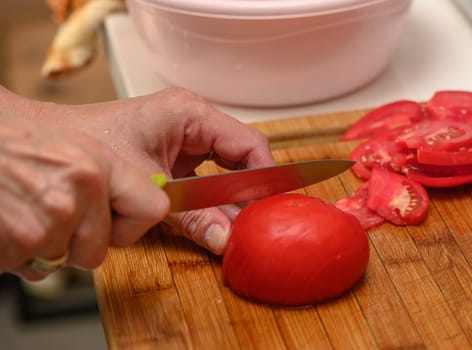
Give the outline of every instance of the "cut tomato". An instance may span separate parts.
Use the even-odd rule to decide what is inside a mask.
[[[350,288],[364,275],[369,259],[369,244],[367,236],[358,221],[352,216],[317,198],[294,193],[288,193],[269,197],[253,202],[244,208],[234,221],[231,235],[222,261],[222,271],[224,284],[240,295],[255,301],[269,304],[298,306],[303,305],[310,305],[340,296]]]
[[[385,105],[374,110],[356,123],[343,135],[342,140],[349,140],[368,137],[350,153],[350,159],[357,162],[352,168],[355,175],[369,181],[351,196],[336,203],[337,207],[356,216],[364,228],[369,228],[371,210],[387,220],[398,225],[411,225],[421,223],[426,215],[429,200],[425,187],[451,187],[472,183],[472,92],[462,91],[439,91],[428,102],[411,104],[412,101],[399,101]],[[391,111],[402,106],[410,106],[410,111],[418,110],[409,118]],[[389,117],[395,123],[389,127],[383,124],[389,122]]]
[[[435,93],[428,103],[426,105],[426,110],[431,119],[448,120],[455,120],[467,122],[472,122],[472,92],[464,91],[440,91]]]
[[[465,165],[472,164],[472,146],[459,148],[458,150],[449,151],[439,150],[429,147],[420,146],[417,150],[417,157],[418,163],[445,166]]]
[[[355,140],[365,138],[381,132],[412,124],[419,121],[423,118],[422,108],[420,104],[416,102],[408,100],[402,100],[384,105],[371,111],[359,120],[346,131],[341,138],[342,141]]]
[[[421,164],[414,160],[409,162],[405,167],[405,173],[407,177],[427,187],[453,187],[470,183],[472,182],[472,164],[463,165],[445,166]]]
[[[425,146],[433,148],[437,150],[444,150],[457,149],[461,147],[467,146],[472,144],[472,125],[455,121],[435,120],[429,120],[414,124],[410,127],[406,127],[401,130],[402,131],[396,138],[397,147],[415,149],[421,146]]]
[[[454,187],[464,185],[472,182],[472,174],[465,175],[441,176],[432,176],[425,173],[421,171],[415,170],[411,170],[407,173],[407,177],[427,187],[443,188],[450,187]]]
[[[382,168],[373,168],[368,193],[367,207],[376,212],[390,222],[397,225],[415,225],[421,223],[426,217],[429,200],[426,190],[418,183],[404,176]]]
[[[373,137],[357,146],[350,155],[350,159],[356,161],[352,169],[358,177],[365,179],[369,179],[371,175],[370,172],[372,168],[377,167],[385,168],[397,172],[401,172],[404,166],[409,159],[415,156],[415,151],[407,149],[400,150],[397,146],[395,142],[397,136],[402,130],[398,129],[396,130],[392,130]]]
[[[335,206],[343,211],[355,216],[357,218],[364,230],[367,230],[378,226],[384,223],[385,219],[372,210],[366,207],[367,201],[369,182],[365,182],[362,186],[357,189],[353,194],[336,202]]]
[[[371,168],[366,165],[364,161],[365,157],[364,154],[369,150],[365,148],[365,142],[364,144],[358,145],[351,153],[349,157],[351,161],[352,160],[356,162],[351,168],[355,175],[361,179],[366,180],[370,179],[371,173]]]

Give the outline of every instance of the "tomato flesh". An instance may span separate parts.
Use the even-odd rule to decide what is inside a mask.
[[[472,123],[472,92],[466,91],[440,91],[435,93],[431,99],[427,103],[425,108],[431,119],[448,120],[454,120]]]
[[[406,148],[415,149],[419,147],[424,146],[440,150],[456,149],[460,147],[467,146],[472,144],[472,125],[453,121],[448,121],[438,120],[436,121],[424,121],[403,129],[401,133],[396,138],[396,144],[401,148]]]
[[[235,219],[228,245],[223,258],[222,271],[224,284],[241,296],[258,302],[279,305],[309,305],[339,296],[353,286],[363,275],[367,267],[369,256],[369,246],[367,236],[356,218],[317,198],[295,193],[289,193],[269,197],[253,202],[244,208]]]
[[[378,226],[385,222],[385,218],[379,215],[373,210],[369,209],[367,206],[368,190],[370,183],[367,181],[360,187],[351,195],[336,202],[335,206],[340,209],[355,216],[361,224],[364,230],[368,230]]]
[[[417,150],[417,157],[418,163],[445,166],[465,165],[472,164],[472,146],[466,147],[462,147],[457,150],[448,151],[440,150],[436,150],[430,147],[420,146]]]
[[[365,160],[368,156],[365,155],[366,152],[368,152],[368,147],[366,150],[366,143],[357,146],[351,153],[348,159],[355,161],[355,162],[351,169],[357,177],[361,179],[367,180],[371,177],[371,172],[370,167],[367,166],[367,162]]]
[[[458,165],[451,165],[447,166],[422,164],[417,161],[411,160],[405,168],[405,172],[407,177],[427,187],[453,187],[463,185],[472,182],[472,164]]]
[[[357,134],[368,138],[351,151],[350,159],[357,161],[352,170],[359,178],[367,180],[366,184],[351,196],[336,203],[339,207],[360,217],[365,228],[368,228],[368,214],[374,211],[386,220],[399,225],[417,224],[424,220],[429,202],[425,187],[451,187],[472,183],[472,91],[439,91],[427,102],[418,104],[419,114],[404,125],[394,125],[390,128],[380,128],[383,119],[386,124],[390,118],[385,111],[402,105],[404,101],[387,104],[371,111],[342,136],[341,140],[355,139]],[[365,199],[367,208],[372,211],[366,211],[362,206]],[[364,196],[365,187],[368,187],[368,195]],[[401,117],[393,113],[393,120]],[[358,129],[367,129],[363,132]],[[369,126],[369,120],[373,125]]]
[[[427,174],[422,171],[414,170],[408,171],[407,177],[427,187],[440,188],[454,187],[467,184],[472,182],[472,174],[466,175],[437,176],[431,176]]]
[[[423,117],[422,108],[420,104],[416,102],[408,100],[403,100],[390,103],[373,110],[367,114],[352,126],[342,135],[341,140],[345,141],[366,138],[378,133],[412,124],[422,119]]]
[[[382,168],[376,168],[372,170],[372,175],[370,181],[367,205],[368,208],[375,211],[389,221],[397,225],[415,225],[421,223],[426,217],[429,200],[427,193],[421,185],[410,179],[404,176]]]
[[[407,149],[400,150],[395,142],[397,135],[402,131],[398,130],[394,130],[373,137],[358,145],[352,152],[349,159],[356,161],[352,168],[352,169],[357,176],[363,179],[369,179],[371,175],[371,169],[378,167],[386,168],[396,172],[401,172],[404,166],[409,159],[415,156],[415,152],[411,150]]]

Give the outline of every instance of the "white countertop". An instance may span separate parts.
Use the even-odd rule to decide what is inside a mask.
[[[371,84],[348,95],[324,102],[308,105],[284,108],[245,108],[222,105],[215,105],[221,110],[244,122],[259,121],[305,115],[310,115],[340,111],[374,107],[398,99],[426,100],[437,90],[455,89],[472,91],[472,23],[464,14],[453,0],[414,0],[399,47],[385,72]],[[155,70],[151,55],[137,34],[127,14],[116,14],[108,17],[105,22],[104,35],[113,80],[119,97],[123,98],[147,94],[169,86]],[[462,4],[472,0],[461,0]]]

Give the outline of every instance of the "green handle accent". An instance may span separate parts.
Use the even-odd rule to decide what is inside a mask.
[[[167,183],[167,178],[165,174],[163,173],[156,173],[158,174],[154,174],[150,177],[153,182],[161,188],[164,188]]]

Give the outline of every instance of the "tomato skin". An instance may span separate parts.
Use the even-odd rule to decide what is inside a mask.
[[[341,138],[341,141],[356,140],[372,136],[381,132],[412,124],[422,119],[423,117],[422,106],[418,102],[407,100],[400,100],[379,107],[371,111],[359,120],[344,133]]]
[[[471,146],[467,147],[463,147],[456,150],[447,151],[441,150],[436,150],[430,147],[419,147],[417,150],[417,157],[418,163],[425,164],[444,166],[467,165],[472,163],[472,147]]]
[[[467,184],[472,182],[472,174],[466,175],[437,176],[431,176],[421,171],[415,170],[411,170],[407,173],[407,177],[427,187],[438,188],[446,188],[459,186]]]
[[[222,272],[224,284],[239,295],[261,303],[296,306],[309,305],[339,296],[353,286],[363,275],[367,267],[369,258],[369,246],[367,236],[356,218],[317,198],[295,193],[289,193],[269,197],[254,202],[245,207],[235,219],[231,236],[223,258]]]
[[[350,137],[349,133],[357,133],[356,128],[360,125],[367,129],[363,135],[368,137],[351,152],[350,159],[357,162],[351,169],[356,176],[367,181],[365,185],[368,189],[366,208],[362,207],[366,197],[362,194],[364,186],[351,196],[336,203],[338,207],[357,216],[361,221],[365,229],[369,228],[370,220],[375,221],[370,215],[372,210],[387,220],[398,225],[413,225],[421,223],[425,218],[429,201],[425,187],[453,187],[472,183],[472,91],[438,91],[429,101],[419,104],[421,111],[421,117],[411,119],[409,124],[373,134],[368,132],[374,127],[368,125],[368,116],[363,118],[342,136],[341,140],[355,139]],[[395,101],[373,111],[377,112],[386,106],[395,106]],[[373,117],[370,121],[375,122]]]
[[[442,188],[453,187],[467,184],[472,182],[472,164],[443,166],[439,165],[421,164],[415,160],[411,160],[404,169],[407,177],[427,187],[438,187]]]
[[[380,215],[390,222],[397,225],[417,225],[424,221],[427,214],[427,210],[429,202],[429,198],[427,193],[423,186],[412,180],[404,176],[382,168],[373,168],[368,193],[367,206],[369,209],[374,210]]]
[[[437,91],[427,103],[425,108],[430,118],[440,120],[454,120],[472,123],[472,92],[466,91],[456,91],[452,90],[450,91]]]

